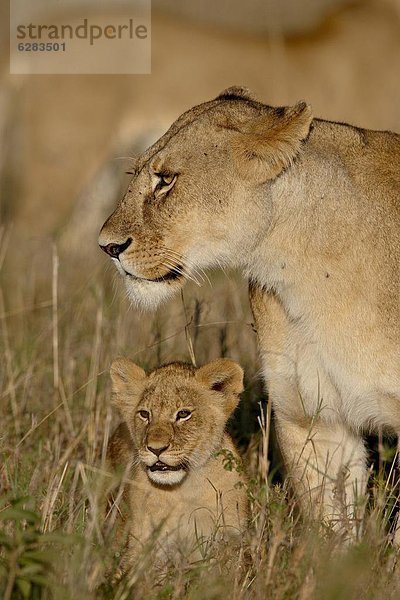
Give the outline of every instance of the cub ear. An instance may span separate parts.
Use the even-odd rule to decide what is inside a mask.
[[[126,410],[132,406],[132,399],[139,395],[146,377],[146,372],[129,359],[120,357],[114,360],[110,369],[110,373],[112,384],[113,403],[119,408],[124,416],[126,415]]]
[[[203,384],[210,390],[218,393],[223,396],[224,404],[224,411],[227,417],[234,411],[239,402],[239,394],[244,390],[243,383],[244,372],[240,365],[232,360],[220,358],[202,367],[196,372],[195,377],[199,383]]]
[[[300,102],[293,107],[288,107],[264,114],[236,127],[236,132],[233,136],[232,143],[233,156],[241,175],[246,179],[262,183],[275,178],[286,168],[291,165],[293,161],[300,151],[302,142],[308,135],[313,117],[311,107],[304,102]]]

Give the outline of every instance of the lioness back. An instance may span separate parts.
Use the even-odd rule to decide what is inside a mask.
[[[247,500],[240,458],[229,435],[225,431],[226,421],[237,406],[243,386],[243,372],[239,365],[227,359],[219,359],[199,369],[180,363],[173,363],[159,368],[148,375],[128,359],[116,359],[111,368],[114,404],[119,408],[124,420],[116,430],[109,443],[108,456],[113,466],[131,464],[130,485],[126,494],[130,513],[128,561],[136,557],[147,544],[155,546],[158,559],[173,555],[174,549],[187,552],[189,558],[198,558],[201,541],[213,535],[223,539],[237,537],[247,524]],[[223,465],[228,461],[231,471]]]

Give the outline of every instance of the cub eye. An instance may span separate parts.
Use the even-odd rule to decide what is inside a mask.
[[[149,421],[150,419],[150,415],[149,411],[145,410],[140,410],[139,409],[138,414],[143,420]]]
[[[191,411],[187,409],[183,409],[183,410],[178,411],[176,415],[176,420],[188,420],[191,416],[192,415]]]
[[[154,173],[158,179],[157,185],[156,186],[154,192],[156,196],[160,195],[165,194],[173,187],[175,183],[177,178],[177,174],[161,173]]]

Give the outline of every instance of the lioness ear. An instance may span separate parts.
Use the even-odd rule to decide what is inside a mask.
[[[247,87],[239,86],[232,86],[227,88],[220,92],[216,99],[223,99],[228,100],[241,98],[247,100],[255,100],[255,98],[251,91]]]
[[[110,372],[112,383],[113,402],[121,411],[125,418],[127,411],[132,405],[132,398],[136,398],[141,392],[146,375],[145,371],[127,358],[118,358],[111,364]]]
[[[243,378],[244,374],[242,369],[239,364],[229,359],[217,359],[202,367],[196,372],[195,376],[197,380],[211,390],[222,394],[224,399],[224,409],[227,417],[234,411],[239,401],[239,395],[243,390]]]
[[[304,102],[300,102],[294,106],[282,109],[276,109],[275,112],[264,114],[240,125],[233,136],[232,143],[233,156],[240,173],[244,178],[261,183],[275,178],[286,168],[291,164],[300,151],[302,142],[308,135],[313,117],[311,107]]]

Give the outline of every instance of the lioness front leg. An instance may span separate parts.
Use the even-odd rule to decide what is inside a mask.
[[[366,483],[366,453],[362,439],[350,431],[345,424],[340,423],[339,409],[341,401],[335,388],[327,375],[316,360],[314,343],[304,342],[302,332],[297,332],[295,323],[290,321],[278,297],[272,292],[266,291],[253,284],[250,288],[250,298],[257,329],[265,379],[267,384],[268,394],[274,408],[277,436],[288,474],[303,511],[310,516],[328,521],[338,530],[356,532],[357,503],[362,500]]]
[[[275,414],[276,431],[291,483],[304,513],[314,518],[321,519],[330,524],[339,532],[353,537],[358,531],[359,519],[362,513],[367,475],[366,468],[366,451],[362,439],[340,424],[325,423],[320,419],[311,419],[302,423],[296,423],[277,410]]]

